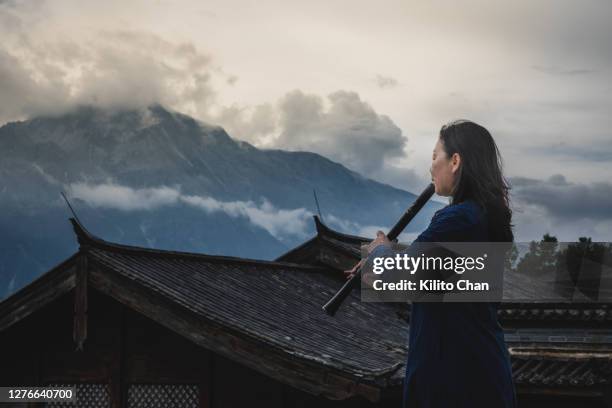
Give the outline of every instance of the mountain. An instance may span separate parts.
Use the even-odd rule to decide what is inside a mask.
[[[414,199],[414,194],[366,178],[315,153],[259,149],[245,142],[232,139],[221,127],[206,124],[158,105],[138,110],[104,110],[85,106],[63,116],[39,117],[24,121],[8,123],[0,128],[0,232],[3,236],[0,251],[0,297],[9,294],[73,253],[78,248],[67,219],[71,215],[59,193],[66,190],[80,219],[91,232],[107,240],[142,246],[264,259],[272,259],[315,234],[310,216],[317,212],[312,193],[315,188],[325,221],[335,228],[352,234],[367,226],[391,226]],[[409,227],[408,231],[417,231],[423,228],[440,205],[430,202]]]

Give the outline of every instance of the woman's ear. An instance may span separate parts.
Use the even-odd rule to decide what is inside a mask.
[[[461,157],[458,153],[454,153],[451,158],[451,170],[454,175],[459,169],[461,165]]]

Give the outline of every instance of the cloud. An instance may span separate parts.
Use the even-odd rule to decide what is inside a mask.
[[[398,85],[398,81],[394,78],[389,76],[380,75],[380,74],[376,76],[376,83],[381,89],[385,89],[394,88]]]
[[[533,65],[532,67],[534,70],[553,75],[564,75],[568,76],[579,75],[584,75],[594,73],[598,70],[583,68],[563,68],[555,66],[547,66]]]
[[[219,201],[212,197],[189,195],[183,195],[178,188],[164,186],[151,188],[133,188],[109,182],[102,184],[74,183],[67,187],[68,195],[73,198],[79,199],[94,207],[110,208],[124,211],[151,210],[166,206],[182,203],[202,210],[209,214],[222,213],[234,218],[244,218],[254,225],[264,229],[277,238],[282,239],[289,236],[305,238],[312,223],[312,213],[304,208],[288,209],[278,209],[263,197],[261,204],[257,204],[252,201]]]
[[[177,203],[180,197],[179,191],[169,187],[165,187],[134,189],[129,187],[111,183],[92,185],[85,183],[73,183],[68,186],[68,192],[69,196],[83,200],[92,207],[112,208],[126,211],[137,210],[151,210],[159,207]]]
[[[293,209],[289,210],[276,208],[268,201],[264,199],[261,205],[257,205],[251,201],[244,201],[222,202],[210,197],[192,196],[182,196],[181,200],[186,203],[195,207],[202,209],[208,213],[223,212],[232,217],[243,217],[249,220],[251,223],[264,229],[277,238],[289,235],[300,237],[305,237],[308,226],[312,223],[312,213],[304,208]]]
[[[584,146],[576,145],[569,145],[562,143],[546,146],[538,146],[525,149],[530,153],[544,156],[553,156],[557,158],[562,158],[568,160],[587,162],[612,162],[612,146],[603,142],[599,145],[588,145]]]
[[[209,196],[187,195],[181,193],[180,188],[164,186],[149,188],[134,188],[109,182],[100,184],[92,184],[80,182],[71,184],[66,187],[69,198],[81,200],[93,207],[115,209],[123,211],[148,211],[167,206],[183,204],[202,210],[208,214],[223,213],[233,218],[243,218],[252,224],[265,230],[275,237],[280,240],[290,237],[304,239],[308,238],[313,224],[312,218],[314,214],[305,208],[283,209],[277,208],[266,199],[262,198],[260,204],[252,201],[221,201]],[[328,214],[325,218],[325,222],[337,229],[348,233],[368,237],[374,237],[377,230],[385,230],[389,228],[377,226],[364,226],[358,223]],[[414,240],[414,234],[406,233],[400,236],[401,241]]]
[[[287,93],[275,103],[268,103],[250,107],[230,106],[219,110],[215,117],[216,121],[224,126],[234,138],[246,140],[261,148],[277,148],[291,150],[316,152],[368,177],[404,188],[421,188],[425,179],[411,168],[395,163],[395,160],[405,158],[407,141],[400,128],[387,116],[377,112],[355,92],[341,90],[330,94],[325,98],[319,95],[306,93],[300,90],[295,90]]]
[[[527,240],[540,238],[546,231],[558,235],[563,240],[575,240],[580,236],[590,236],[597,240],[612,241],[612,231],[605,226],[612,225],[612,184],[600,182],[590,183],[578,183],[570,182],[562,175],[556,174],[545,180],[520,177],[515,177],[510,179],[516,230],[519,234],[519,239]]]
[[[409,4],[397,2],[382,8],[364,1],[348,9],[344,3],[315,2],[296,6],[277,1],[260,8],[241,3],[242,13],[235,13],[237,3],[212,1],[204,11],[197,2],[187,1],[178,8],[167,2],[80,2],[60,0],[28,2],[0,1],[0,122],[43,113],[63,112],[73,104],[85,102],[116,106],[142,104],[152,100],[205,121],[225,126],[231,135],[262,147],[313,150],[375,179],[407,189],[422,183],[414,175],[426,181],[432,138],[440,125],[455,117],[469,117],[491,129],[506,159],[508,174],[548,176],[562,172],[576,181],[605,181],[609,162],[610,97],[609,76],[612,59],[610,39],[612,8],[607,2],[561,0],[552,7],[546,2],[525,2],[508,7],[483,0],[471,0],[459,5],[442,5],[438,1]],[[325,95],[336,89],[351,89],[362,103],[371,104],[380,124],[385,116],[410,139],[409,153],[404,145],[402,156],[392,156],[399,142],[391,136],[392,149],[381,148],[379,140],[364,148],[353,129],[362,126],[358,115],[344,115],[345,129],[337,133],[330,107],[335,104]],[[319,127],[286,118],[309,112],[283,110],[278,102],[287,91],[298,87],[315,99],[315,118],[324,120]],[[374,134],[393,135],[392,126],[373,126]],[[364,25],[379,28],[376,39],[363,33]],[[394,82],[408,92],[380,92],[380,88],[391,89]],[[221,63],[233,73],[227,74],[216,64]],[[291,32],[290,36],[279,36],[278,32]],[[546,151],[557,142],[561,147]],[[509,86],[507,77],[516,79]]]
[[[213,119],[216,123],[221,124],[233,138],[249,141],[256,144],[265,144],[275,133],[277,129],[278,113],[273,105],[269,103],[262,104],[250,107],[248,106],[242,107],[235,104],[218,109]]]
[[[430,183],[431,176],[428,169],[424,168],[419,171],[415,170],[414,168],[400,162],[389,160],[384,163],[383,166],[369,174],[369,177],[379,181],[414,193],[418,193]]]
[[[216,80],[235,87],[238,76],[224,74],[222,69],[214,64],[211,56],[189,42],[168,40],[157,34],[142,29],[116,30],[101,21],[85,31],[75,29],[80,35],[68,35],[59,30],[46,29],[23,5],[10,10],[5,8],[0,11],[4,40],[0,50],[0,121],[19,119],[38,115],[61,114],[81,105],[118,109],[140,108],[158,103],[195,116],[199,119],[224,126],[232,137],[249,141],[257,146],[317,152],[367,176],[387,183],[415,179],[411,170],[388,164],[394,159],[403,158],[406,140],[398,126],[387,116],[377,112],[355,92],[337,91],[324,97],[299,91],[290,92],[275,101],[250,105],[234,103],[223,105],[218,99]],[[389,76],[377,75],[377,84],[382,87],[394,87],[398,82]],[[409,181],[398,184],[405,187],[421,183]]]
[[[22,62],[15,56],[8,53],[0,48],[0,90],[0,122],[24,118],[22,117],[41,113],[58,112],[57,106],[63,106],[69,95],[68,89],[63,84],[51,79],[37,81],[32,74],[22,68]]]
[[[317,152],[367,176],[374,171],[379,170],[384,164],[385,160],[403,156],[407,140],[403,135],[401,130],[388,116],[378,113],[355,92],[339,91],[332,93],[325,100],[319,96],[296,90],[286,94],[279,103],[279,114],[280,134],[274,141],[275,146],[292,150],[303,150]],[[324,102],[328,103],[327,109]]]
[[[375,239],[378,231],[382,231],[386,233],[390,228],[392,226],[368,225],[362,225],[362,224],[337,217],[331,214],[326,215],[324,220],[328,225],[341,232],[366,238]],[[398,238],[398,241],[402,243],[412,242],[420,233],[408,232],[402,232]]]
[[[226,75],[213,66],[209,55],[201,51],[191,42],[168,41],[153,33],[141,30],[92,29],[78,36],[63,35],[59,30],[50,35],[35,18],[27,15],[28,10],[21,6],[13,8],[0,7],[0,33],[3,37],[0,54],[0,122],[47,114],[60,114],[71,110],[80,105],[92,105],[104,108],[138,108],[157,103],[204,117],[208,114],[216,97],[212,84],[212,77]],[[235,78],[229,77],[229,82],[235,82]]]
[[[238,76],[234,75],[230,75],[226,80],[226,83],[230,85],[234,85],[238,80]]]
[[[540,206],[546,209],[550,215],[560,220],[565,220],[571,218],[589,218],[599,220],[612,219],[612,184],[603,182],[589,183],[570,183],[561,175],[554,175],[547,180],[519,179],[511,179],[515,197],[526,203]]]

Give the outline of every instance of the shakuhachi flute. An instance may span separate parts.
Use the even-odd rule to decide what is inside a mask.
[[[405,212],[399,220],[391,229],[386,236],[390,240],[395,240],[407,225],[422,208],[435,192],[435,188],[433,184],[430,184],[416,199],[412,204]],[[327,313],[332,316],[334,315],[342,303],[352,290],[355,287],[360,283],[361,277],[361,267],[356,272],[322,308]]]

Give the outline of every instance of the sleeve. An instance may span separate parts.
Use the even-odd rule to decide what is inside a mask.
[[[420,234],[415,240],[415,242],[445,242],[462,241],[464,237],[462,237],[473,225],[468,213],[461,205],[455,206],[448,206],[436,212],[427,229]]]
[[[364,262],[364,266],[371,268],[375,258],[382,257],[392,257],[396,254],[406,254],[410,257],[418,257],[424,253],[430,256],[441,256],[440,248],[426,244],[428,243],[461,241],[465,233],[472,225],[470,218],[466,213],[459,208],[453,208],[449,206],[442,209],[435,214],[426,230],[419,235],[412,244],[402,251],[396,252],[391,246],[384,244],[379,245],[373,249]],[[437,271],[418,271],[414,278],[425,279],[435,278],[445,280],[453,275]]]
[[[392,252],[391,246],[383,244],[381,244],[376,247],[373,250],[368,256],[368,260],[372,258],[378,257],[382,257],[386,256],[390,253]]]
[[[471,223],[468,216],[462,210],[448,206],[436,212],[433,217],[429,225],[413,242],[451,242],[457,237],[471,227]],[[389,255],[393,252],[390,246],[382,244],[374,248],[372,252],[368,255],[366,262],[370,262],[373,258],[380,257],[384,257]],[[400,253],[411,254],[411,248],[409,247]]]

